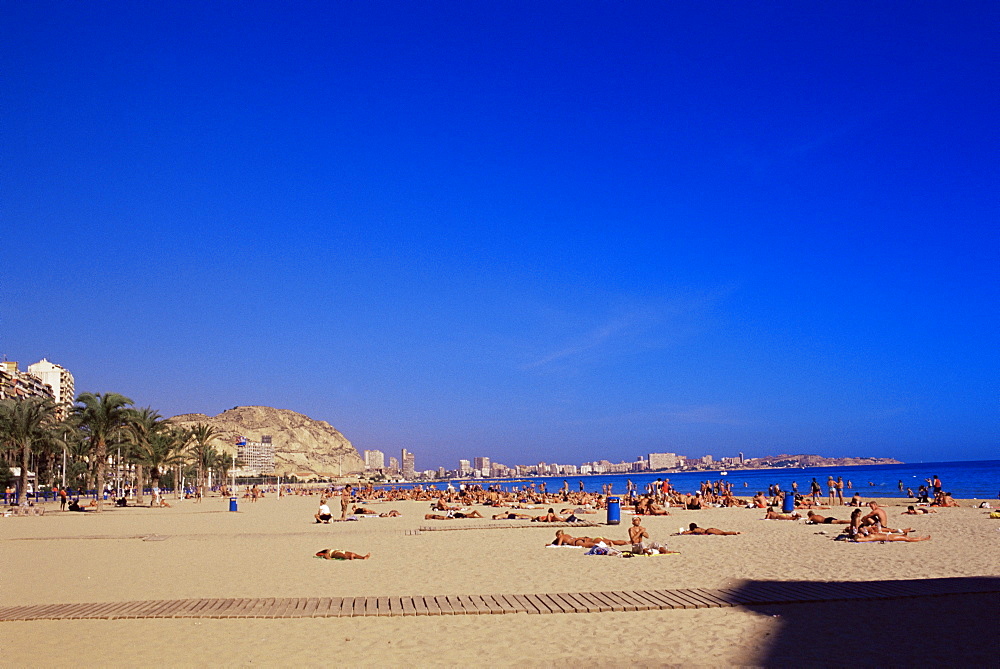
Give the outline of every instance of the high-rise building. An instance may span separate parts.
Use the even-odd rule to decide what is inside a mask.
[[[469,460],[461,459],[459,461],[459,468],[458,472],[460,477],[468,477],[471,473],[471,464]]]
[[[387,469],[389,474],[398,475],[400,472],[400,465],[399,460],[395,457],[390,457]]]
[[[404,448],[401,451],[402,476],[406,479],[413,479],[415,476],[415,458],[413,453]]]
[[[253,441],[246,437],[240,436],[236,441],[238,461],[243,464],[235,474],[241,476],[255,476],[274,473],[275,467],[275,452],[271,435],[263,435],[259,441]]]
[[[677,456],[673,453],[650,453],[647,458],[648,464],[648,468],[651,470],[676,468],[678,465]]]
[[[365,462],[365,469],[370,470],[379,471],[385,469],[385,457],[383,452],[378,450],[364,450],[363,454]]]
[[[75,399],[75,387],[73,375],[66,369],[43,358],[41,361],[28,366],[28,372],[50,386],[52,390],[54,399],[61,418],[67,417],[72,409]]]
[[[478,471],[482,476],[489,477],[491,474],[490,458],[486,457],[476,457],[474,460],[474,469]]]

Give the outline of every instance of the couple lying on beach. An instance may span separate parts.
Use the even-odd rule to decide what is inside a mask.
[[[642,527],[640,518],[634,516],[631,528],[629,528],[629,541],[600,537],[573,537],[561,530],[557,530],[555,540],[549,545],[558,546],[577,546],[590,549],[597,547],[601,548],[609,546],[622,546],[631,545],[631,553],[637,555],[672,554],[677,552],[667,550],[666,546],[660,542],[652,541],[646,528]],[[613,555],[619,555],[616,550]]]

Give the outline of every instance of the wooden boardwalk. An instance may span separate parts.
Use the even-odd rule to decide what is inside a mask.
[[[35,605],[0,607],[0,621],[167,618],[289,618],[322,617],[475,615],[581,613],[708,608],[855,600],[875,600],[965,594],[1000,593],[1000,576],[861,582],[775,581],[749,581],[730,589],[687,589],[543,594],[435,596],[185,599],[174,600]]]

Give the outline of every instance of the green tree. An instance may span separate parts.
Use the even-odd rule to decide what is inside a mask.
[[[120,394],[119,393],[81,393],[77,398],[77,405],[74,409],[74,413],[89,445],[89,450],[94,460],[95,470],[95,484],[97,492],[97,512],[103,512],[103,495],[107,462],[107,449],[109,444],[118,443],[122,438],[131,415],[132,400]]]
[[[17,496],[17,505],[24,504],[27,490],[28,472],[30,457],[33,450],[55,440],[55,427],[59,423],[55,404],[50,398],[29,397],[18,399],[7,399],[0,401],[0,437],[7,448],[15,452],[21,459],[21,468]],[[40,483],[36,479],[36,486]]]
[[[189,451],[189,455],[197,470],[197,484],[198,490],[197,497],[200,499],[205,490],[207,475],[215,464],[216,452],[212,444],[219,436],[219,432],[215,427],[208,424],[197,423],[191,431],[191,445]]]
[[[174,428],[167,428],[153,431],[138,452],[136,462],[149,468],[149,473],[153,489],[159,488],[160,479],[167,469],[183,462],[184,456],[184,450],[190,440],[190,433],[186,430]],[[156,502],[155,497],[152,502]]]
[[[143,505],[144,471],[145,457],[149,450],[151,439],[158,433],[165,429],[166,425],[161,415],[150,407],[130,410],[126,430],[130,447],[128,451],[128,459],[135,467],[137,483],[136,490],[136,504]]]

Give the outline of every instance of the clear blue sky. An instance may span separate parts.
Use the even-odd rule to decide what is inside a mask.
[[[627,459],[650,452],[755,456],[782,452],[891,456],[907,461],[997,458],[1000,247],[998,228],[998,2],[316,2],[3,2],[0,6],[0,223],[4,247],[0,283],[0,353],[25,365],[44,356],[74,372],[79,391],[117,391],[169,415],[257,404],[292,409],[334,424],[360,449],[415,450],[419,470],[484,455],[506,464]]]

